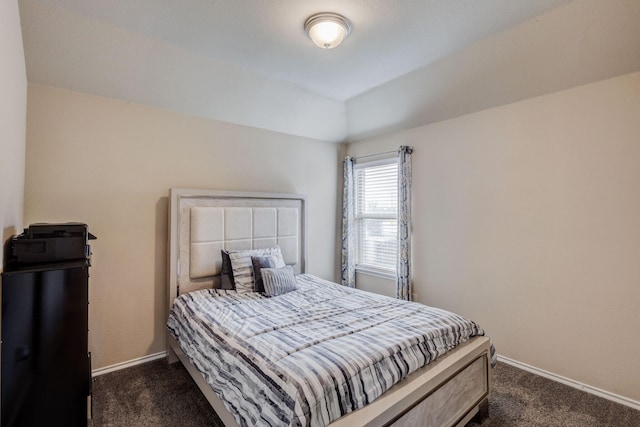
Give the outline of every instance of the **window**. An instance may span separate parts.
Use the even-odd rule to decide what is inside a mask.
[[[373,162],[359,163],[354,165],[355,199],[356,251],[356,269],[378,274],[395,276],[396,272],[397,251],[398,179],[398,163],[396,157]]]

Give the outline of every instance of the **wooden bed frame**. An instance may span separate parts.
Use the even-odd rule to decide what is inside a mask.
[[[219,265],[196,266],[205,254],[212,253],[222,246],[228,249],[235,248],[261,247],[273,241],[284,246],[283,252],[286,262],[294,267],[297,273],[305,273],[306,244],[306,197],[294,194],[233,192],[185,189],[170,189],[169,230],[168,302],[170,309],[175,298],[182,293],[217,285]],[[331,423],[331,427],[374,426],[412,427],[417,426],[464,426],[473,419],[481,421],[488,416],[488,401],[491,389],[490,360],[490,340],[485,337],[474,337],[429,365],[411,374],[370,404]],[[202,222],[202,207],[210,209],[216,222],[221,216],[216,212],[245,213],[242,209],[277,213],[278,230],[290,230],[265,237],[267,233],[248,239],[224,239],[194,237],[194,231],[200,224],[191,229],[191,222]],[[202,375],[181,350],[175,339],[167,332],[167,360],[171,363],[181,361],[226,427],[237,427],[238,423],[222,401],[205,381]],[[209,228],[205,227],[204,234],[215,235]],[[193,207],[199,216],[190,218]],[[232,229],[223,220],[222,229]],[[281,227],[279,221],[293,221]],[[214,274],[210,277],[204,276],[209,272]]]

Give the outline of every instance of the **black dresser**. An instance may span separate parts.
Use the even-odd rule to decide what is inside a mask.
[[[8,264],[2,274],[1,425],[5,427],[18,426],[86,426],[91,389],[91,363],[88,351],[88,293],[89,259],[47,264],[17,265]]]

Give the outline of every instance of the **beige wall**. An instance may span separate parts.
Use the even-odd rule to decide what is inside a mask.
[[[25,167],[25,133],[27,86],[23,48],[18,8],[15,0],[0,1],[0,56],[2,63],[0,67],[0,128],[1,132],[0,145],[0,228],[2,232],[0,246],[0,260],[4,257],[4,243],[11,236],[20,232],[22,227],[24,179]],[[0,272],[3,267],[0,262]]]
[[[90,283],[90,349],[93,353],[94,369],[163,351],[166,313],[167,194],[170,187],[302,193],[308,196],[309,218],[308,272],[333,280],[336,275],[335,252],[336,209],[339,149],[338,145],[174,113],[83,94],[45,87],[30,85],[28,93],[27,163],[26,172],[25,223],[71,221],[86,222],[98,239],[92,243],[93,261]]]
[[[402,144],[415,146],[413,159],[414,199],[414,285],[419,301],[458,312],[479,321],[492,338],[500,355],[639,401],[640,370],[636,369],[640,347],[637,328],[640,323],[640,134],[640,72],[592,84],[349,145],[348,153],[355,156],[391,150]]]

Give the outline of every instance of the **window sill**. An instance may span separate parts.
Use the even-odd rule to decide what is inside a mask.
[[[396,280],[396,275],[394,272],[390,272],[385,270],[381,270],[368,267],[360,266],[356,266],[355,271],[359,273],[390,280]]]

